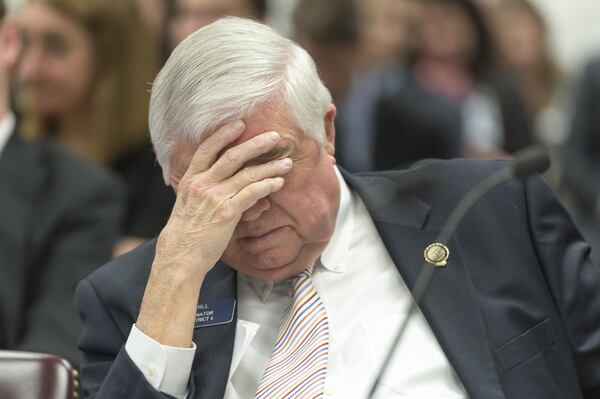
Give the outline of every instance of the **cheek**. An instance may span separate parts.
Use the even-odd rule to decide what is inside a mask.
[[[66,74],[65,78],[66,84],[70,88],[74,95],[82,97],[88,92],[92,84],[94,73],[94,63],[91,54],[83,52],[79,54],[74,54],[72,58],[65,60],[64,67],[62,72]]]
[[[336,177],[330,165],[325,169],[316,168],[303,179],[293,179],[288,187],[284,187],[282,191],[273,195],[273,203],[280,207],[294,222],[298,234],[308,242],[313,242],[327,240],[331,235],[334,229],[338,206],[339,190]],[[331,175],[324,173],[321,179],[314,179],[314,173],[319,173],[319,170],[324,171],[332,170]]]

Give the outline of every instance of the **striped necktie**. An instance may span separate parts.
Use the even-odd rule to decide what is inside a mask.
[[[285,312],[277,337],[273,353],[262,378],[255,399],[275,399],[300,398],[313,399],[322,398],[326,374],[329,349],[329,326],[326,311],[322,301],[313,284],[311,276],[313,267],[311,266],[293,279],[293,299]]]

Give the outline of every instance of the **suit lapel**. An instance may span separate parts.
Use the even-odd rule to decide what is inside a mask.
[[[223,397],[228,379],[234,344],[237,319],[237,305],[235,306],[233,321],[225,324],[195,328],[193,338],[197,348],[193,368],[193,377],[195,381],[195,392],[192,396],[201,398],[210,397]],[[215,299],[237,299],[237,275],[235,271],[219,261],[207,275],[203,284],[198,304],[203,304]]]
[[[459,239],[455,236],[449,241],[450,256],[446,267],[436,269],[433,279],[419,307],[446,355],[470,396],[474,398],[505,399],[498,377],[494,361],[474,288],[468,270],[468,265],[462,257]],[[397,179],[373,176],[361,177],[345,175],[346,180],[361,197],[369,210],[379,233],[391,257],[408,287],[412,290],[422,267],[434,267],[424,262],[424,248],[434,242],[439,232],[439,226],[428,226],[429,205],[414,197],[405,195],[392,195]]]
[[[47,173],[44,167],[42,147],[37,144],[25,143],[13,134],[0,158],[0,224],[0,317],[2,328],[0,332],[0,345],[13,346],[22,323],[21,316],[24,304],[28,270],[33,265],[29,265],[32,248],[33,235],[35,231],[35,221],[33,215],[40,199],[47,179]]]

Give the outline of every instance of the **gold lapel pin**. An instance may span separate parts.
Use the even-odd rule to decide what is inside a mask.
[[[447,263],[450,253],[449,249],[444,244],[438,243],[434,243],[426,247],[424,251],[424,257],[427,262],[437,267],[446,267]]]

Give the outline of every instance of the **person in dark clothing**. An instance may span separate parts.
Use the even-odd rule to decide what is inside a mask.
[[[17,121],[9,106],[9,72],[17,61],[19,44],[18,33],[14,21],[0,17],[0,338],[0,349],[21,350],[49,353],[64,357],[77,367],[81,358],[76,343],[81,330],[81,322],[76,313],[73,298],[77,282],[110,259],[120,230],[119,226],[122,214],[123,189],[115,177],[84,160],[70,154],[47,141],[27,142],[17,135]],[[5,13],[0,2],[0,13]]]
[[[593,256],[600,262],[600,100],[600,57],[587,65],[580,82],[575,100],[570,136],[564,146],[562,164],[563,187],[567,196],[580,227],[594,248]]]

